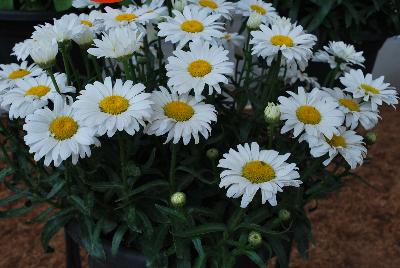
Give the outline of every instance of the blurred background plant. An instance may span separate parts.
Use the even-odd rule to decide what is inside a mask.
[[[49,10],[64,11],[70,9],[72,6],[72,0],[2,0],[0,3],[0,10],[13,10],[36,11]]]

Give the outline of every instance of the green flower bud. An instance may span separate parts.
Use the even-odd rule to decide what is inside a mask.
[[[219,155],[219,153],[218,149],[214,148],[210,148],[212,149],[208,149],[206,153],[207,157],[212,160],[216,159]]]
[[[253,247],[259,247],[257,246],[261,245],[262,241],[262,237],[260,233],[255,231],[251,231],[253,232],[250,232],[248,236],[248,240],[249,244]]]
[[[187,5],[187,1],[185,0],[176,0],[172,2],[173,8],[178,11],[182,12],[186,5]]]
[[[249,18],[247,22],[247,27],[252,30],[254,30],[258,29],[262,22],[262,16],[258,13],[252,13]]]
[[[128,176],[134,177],[138,177],[142,174],[141,173],[140,167],[139,167],[133,163],[128,163],[125,169]]]
[[[177,208],[182,207],[186,204],[186,194],[182,192],[176,192],[171,196],[170,200],[172,205]]]
[[[280,220],[285,221],[289,220],[291,216],[291,213],[287,210],[285,209],[281,209],[278,214]]]
[[[280,106],[273,103],[268,103],[268,104],[264,111],[264,117],[267,123],[270,124],[274,124],[279,122],[281,113],[280,112]]]
[[[375,132],[369,132],[365,135],[365,139],[367,143],[367,144],[372,145],[376,142],[377,138],[377,136]]]

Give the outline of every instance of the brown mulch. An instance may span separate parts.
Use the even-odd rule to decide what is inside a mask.
[[[313,225],[315,244],[310,248],[310,261],[302,261],[294,250],[291,268],[400,268],[400,122],[400,114],[393,109],[385,108],[382,112],[383,120],[376,129],[378,136],[378,142],[369,152],[369,156],[373,160],[356,172],[365,178],[375,189],[370,187],[356,179],[346,180],[346,186],[338,193],[332,194],[327,199],[319,201],[318,209],[310,214]],[[63,232],[58,233],[50,244],[56,249],[55,253],[44,253],[40,243],[40,235],[41,225],[27,225],[23,223],[27,218],[0,220],[0,268],[58,268],[65,267]],[[0,197],[4,197],[7,193],[3,189],[0,193]]]

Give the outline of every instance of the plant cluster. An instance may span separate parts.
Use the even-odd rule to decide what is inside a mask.
[[[143,253],[149,267],[234,267],[238,257],[245,256],[260,267],[265,267],[265,262],[276,256],[281,267],[287,267],[292,242],[296,242],[300,254],[305,258],[312,238],[310,221],[304,206],[340,188],[344,178],[357,176],[351,171],[365,161],[368,146],[376,140],[373,133],[365,134],[379,122],[379,106],[398,104],[397,92],[381,77],[376,79],[362,71],[364,57],[352,45],[331,41],[322,51],[313,51],[317,38],[286,18],[279,16],[272,5],[259,0],[244,0],[234,3],[223,0],[202,0],[166,2],[158,0],[114,8],[86,1],[85,7],[96,8],[87,14],[67,14],[50,24],[38,25],[29,39],[15,45],[13,52],[19,62],[0,66],[0,103],[10,120],[1,120],[2,160],[8,164],[0,172],[1,181],[15,194],[0,200],[0,206],[24,199],[22,206],[0,211],[0,217],[20,216],[41,205],[30,223],[43,222],[42,244],[48,250],[50,238],[71,221],[79,224],[82,244],[93,258],[105,259],[102,240],[112,241],[112,252],[116,253],[121,245]],[[328,63],[331,68],[323,82],[307,75],[306,68],[311,60]],[[240,14],[240,29],[231,29],[233,13]]]

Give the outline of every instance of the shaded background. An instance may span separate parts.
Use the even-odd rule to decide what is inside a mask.
[[[319,200],[318,209],[310,214],[314,233],[315,244],[311,246],[309,261],[301,260],[294,249],[290,268],[396,268],[400,267],[400,133],[400,114],[392,108],[384,107],[381,114],[383,119],[376,129],[378,136],[378,142],[369,150],[368,155],[371,161],[357,170],[357,174],[363,176],[370,186],[357,179],[351,179],[345,180],[345,185],[340,192],[332,194],[325,200]],[[55,249],[55,253],[45,253],[41,247],[40,238],[41,225],[28,225],[24,223],[29,217],[0,220],[0,268],[60,268],[65,267],[65,253],[63,232],[58,233],[50,243]],[[6,189],[0,188],[0,197],[7,196]],[[85,252],[81,252],[83,257],[85,259]],[[83,267],[87,267],[86,262]]]

